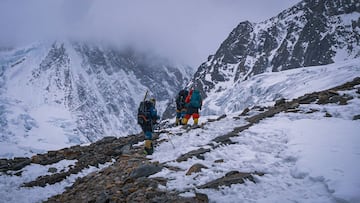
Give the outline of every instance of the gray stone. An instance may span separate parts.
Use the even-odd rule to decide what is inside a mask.
[[[196,157],[200,159],[204,159],[203,154],[211,151],[211,149],[207,149],[202,148],[195,150],[194,150],[182,155],[178,158],[175,160],[178,162],[186,161],[188,159],[192,157]]]
[[[277,106],[284,105],[286,102],[285,98],[281,98],[281,99],[275,101],[275,106]]]
[[[53,167],[50,167],[48,170],[48,172],[52,173],[56,173],[57,171],[57,169]]]
[[[161,171],[162,169],[162,167],[157,165],[147,164],[139,167],[132,171],[129,177],[135,179],[141,177],[146,177],[152,175]]]
[[[245,108],[240,115],[240,116],[244,116],[248,114],[247,113],[251,110],[249,108]]]
[[[261,176],[265,174],[256,172],[252,173],[244,173],[236,171],[232,171],[228,173],[223,177],[218,179],[217,179],[205,184],[198,187],[200,189],[211,188],[216,189],[221,186],[229,186],[233,184],[241,184],[245,182],[245,179],[255,182],[253,176],[253,175],[257,175]]]
[[[102,191],[97,197],[95,203],[109,203],[110,201],[110,196],[107,191]]]
[[[324,117],[334,117],[329,113],[327,111]]]
[[[201,164],[197,163],[190,167],[186,174],[187,175],[191,175],[193,173],[197,173],[201,171],[201,169],[205,168],[205,169],[209,168]]]

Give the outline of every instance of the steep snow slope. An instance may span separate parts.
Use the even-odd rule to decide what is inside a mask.
[[[189,81],[192,71],[189,67],[175,66],[165,60],[131,50],[118,50],[96,45],[73,42],[61,42],[49,43],[45,42],[34,44],[24,48],[0,53],[0,142],[10,148],[15,146],[21,150],[8,150],[7,156],[11,157],[15,151],[20,154],[27,153],[31,154],[46,150],[77,144],[92,142],[106,136],[123,136],[141,131],[136,122],[137,106],[144,96],[145,91],[150,89],[149,96],[157,98],[160,115],[163,109],[180,88],[181,88]]]
[[[315,91],[323,90],[329,87],[340,85],[345,81],[350,80],[360,75],[360,59],[354,59],[323,66],[318,66],[295,69],[281,72],[264,73],[250,78],[245,81],[239,81],[235,83],[230,82],[224,86],[224,90],[219,92],[210,92],[204,102],[202,113],[205,115],[229,113],[239,111],[249,107],[263,103],[274,103],[274,101],[281,98],[290,99]],[[224,83],[218,85],[220,89]]]

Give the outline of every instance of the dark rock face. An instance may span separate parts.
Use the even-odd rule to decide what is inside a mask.
[[[208,61],[203,63],[198,69],[190,85],[200,89],[204,97],[209,91],[216,92],[223,90],[222,83],[226,81],[237,81],[246,80],[248,77],[270,71],[279,71],[303,67],[329,64],[337,60],[352,58],[360,57],[360,34],[359,32],[360,20],[352,17],[349,23],[340,16],[360,12],[360,6],[356,1],[348,0],[341,0],[337,1],[327,0],[311,1],[313,0],[305,0],[290,8],[282,12],[278,15],[261,23],[241,22],[229,35],[221,45],[214,55],[209,56]],[[346,53],[344,58],[336,55],[341,51]]]

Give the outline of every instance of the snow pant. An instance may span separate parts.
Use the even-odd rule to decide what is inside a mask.
[[[150,155],[153,153],[152,135],[153,131],[153,125],[150,123],[148,123],[143,126],[141,126],[145,136],[145,142],[144,153]]]
[[[200,116],[199,113],[199,108],[188,107],[187,111],[182,121],[183,124],[186,125],[187,125],[189,119],[192,117],[194,121],[194,125],[197,125],[198,124],[198,120]]]

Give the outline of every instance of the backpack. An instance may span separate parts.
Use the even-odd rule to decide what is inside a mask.
[[[181,90],[178,94],[178,96],[176,100],[177,109],[180,110],[184,108],[185,106],[185,100],[188,94],[188,91],[186,90]]]
[[[193,90],[192,95],[190,99],[189,105],[192,107],[196,108],[200,108],[202,104],[202,101],[200,93],[198,90]]]
[[[153,105],[151,102],[146,100],[141,102],[138,108],[138,118],[137,123],[142,126],[143,126],[150,123],[151,121],[151,114],[150,110]]]

